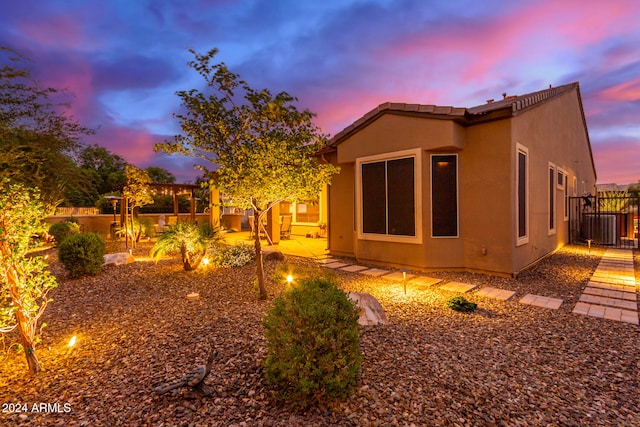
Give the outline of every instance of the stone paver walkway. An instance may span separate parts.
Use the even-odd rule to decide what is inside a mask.
[[[455,292],[458,292],[465,293],[477,288],[479,286],[475,285],[458,282],[449,282],[439,287],[439,289]]]
[[[573,313],[629,323],[639,325],[636,285],[632,251],[621,249],[607,249],[602,259],[575,307]]]
[[[519,302],[526,305],[530,305],[552,309],[556,310],[560,307],[563,301],[562,299],[554,298],[543,296],[531,294],[526,294]]]
[[[515,291],[511,291],[492,287],[484,287],[477,292],[477,295],[500,300],[506,301],[515,295]]]
[[[639,325],[636,286],[632,252],[629,250],[609,249],[605,253],[601,261],[575,307],[573,313],[597,317]],[[325,254],[315,258],[319,264],[329,268],[381,278],[389,281],[410,283],[418,289],[424,289],[441,283],[443,280],[409,273],[346,263]],[[540,295],[528,294],[518,301],[522,304],[536,306],[556,310],[562,305],[563,300]],[[514,291],[506,290],[492,287],[485,287],[477,290],[477,295],[500,300],[508,301],[515,295]],[[452,292],[467,293],[478,288],[478,286],[459,282],[448,282],[439,286],[439,289]]]

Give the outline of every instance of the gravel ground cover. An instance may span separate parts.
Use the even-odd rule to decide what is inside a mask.
[[[390,325],[363,327],[361,345],[364,358],[358,390],[349,400],[299,413],[276,402],[264,382],[261,364],[266,355],[261,319],[271,301],[258,301],[253,287],[254,265],[234,269],[183,271],[177,259],[165,259],[154,265],[147,257],[149,245],[136,248],[137,263],[110,269],[94,277],[70,280],[55,259],[55,250],[50,250],[51,266],[60,283],[47,310],[38,354],[45,370],[36,377],[28,377],[23,355],[15,353],[16,336],[5,336],[0,343],[0,402],[5,410],[12,404],[27,405],[27,412],[0,412],[0,425],[63,426],[294,426],[405,425],[428,426],[640,426],[640,326],[570,313],[604,252],[568,246],[514,280],[467,273],[435,272],[428,276],[516,291],[514,299],[504,302],[465,293],[465,297],[480,306],[472,315],[448,310],[445,302],[454,294],[431,287],[404,286],[355,273],[337,272],[343,289],[372,293],[385,308]],[[193,396],[181,388],[160,396],[153,393],[153,387],[180,376],[205,360],[212,345],[219,353],[206,383],[215,390],[209,397]],[[516,301],[528,293],[564,299],[558,311],[523,305]],[[284,290],[281,284],[269,283],[270,300]],[[289,257],[289,263],[312,264],[311,260]],[[640,279],[639,256],[635,253],[636,279]],[[67,344],[71,336],[77,336],[77,345],[70,349]],[[201,298],[187,301],[186,294],[198,292]],[[268,273],[278,264],[268,261]]]

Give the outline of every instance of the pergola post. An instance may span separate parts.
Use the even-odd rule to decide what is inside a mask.
[[[191,188],[190,191],[190,217],[192,222],[196,222],[195,210],[196,212],[196,205],[195,192],[193,188]]]
[[[209,189],[209,220],[212,227],[216,226],[220,226],[220,204],[219,202],[220,198],[220,194],[219,190],[210,184]]]
[[[278,244],[280,240],[280,208],[279,204],[275,204],[267,213],[267,225],[266,223],[267,232],[270,238],[270,242],[273,244]]]

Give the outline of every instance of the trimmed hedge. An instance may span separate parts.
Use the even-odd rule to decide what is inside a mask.
[[[58,247],[58,257],[72,278],[78,278],[84,276],[97,274],[103,269],[105,250],[105,245],[100,236],[96,233],[85,233],[72,235],[66,238]]]
[[[58,246],[68,237],[75,234],[80,234],[80,228],[77,222],[73,221],[63,221],[65,222],[56,223],[52,224],[49,228],[49,234],[53,236],[55,241],[55,245]]]
[[[360,333],[358,322],[359,312],[344,292],[338,289],[334,281],[318,278],[307,278],[275,300],[273,306],[266,314],[263,320],[267,342],[267,357],[264,363],[267,383],[273,386],[279,398],[294,407],[303,408],[332,400],[345,398],[355,390],[362,360],[359,343]]]

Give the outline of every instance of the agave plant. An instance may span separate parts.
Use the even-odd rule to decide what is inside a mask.
[[[157,261],[160,256],[180,253],[182,259],[184,270],[189,271],[196,269],[206,254],[208,249],[220,241],[221,239],[219,228],[207,225],[209,224],[201,225],[189,222],[178,222],[178,223],[159,234],[156,242],[151,251],[151,256]]]

